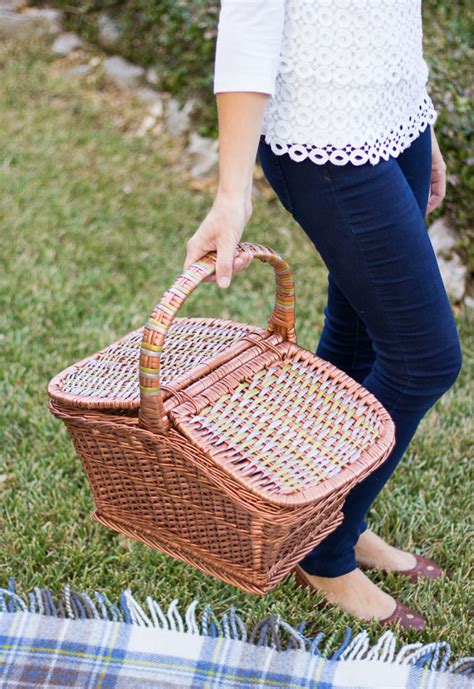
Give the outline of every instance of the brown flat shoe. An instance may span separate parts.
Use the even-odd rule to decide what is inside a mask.
[[[404,629],[412,628],[417,630],[421,630],[425,628],[426,622],[423,617],[410,608],[405,606],[396,599],[396,606],[394,612],[389,616],[377,621],[384,626],[389,626],[393,624],[399,624]]]
[[[417,555],[413,553],[416,559],[416,563],[412,568],[404,570],[390,570],[383,568],[370,567],[359,564],[360,570],[370,570],[377,569],[385,573],[393,572],[407,577],[412,583],[416,583],[420,578],[437,579],[443,576],[447,576],[446,572],[438,565],[433,561],[422,556]]]
[[[404,629],[411,629],[422,630],[426,625],[425,619],[413,610],[405,606],[395,599],[396,603],[395,609],[388,617],[377,620],[370,621],[376,621],[383,626],[390,626],[398,623]],[[317,591],[306,577],[303,570],[298,564],[293,569],[298,587],[311,589],[315,593]],[[330,604],[325,600],[317,605],[318,608],[323,608]]]

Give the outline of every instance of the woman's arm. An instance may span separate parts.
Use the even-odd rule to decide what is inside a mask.
[[[254,165],[263,113],[268,95],[261,93],[228,92],[216,94],[219,124],[219,179],[217,192],[212,207],[195,233],[191,236],[186,245],[187,249],[183,270],[210,250],[217,250],[216,273],[206,278],[206,282],[217,280],[219,287],[228,287],[233,273],[243,269],[249,265],[252,258],[245,256],[235,260],[234,253],[253,210],[251,197]]]
[[[219,134],[219,179],[217,195],[243,195],[250,202],[254,167],[262,124],[264,111],[269,95],[259,92],[231,92],[216,94],[218,116]]]
[[[217,103],[219,135],[219,179],[217,193],[210,211],[197,230],[188,241],[184,270],[194,261],[210,250],[217,250],[216,275],[205,280],[209,281],[216,279],[219,286],[226,287],[230,284],[232,273],[247,267],[251,260],[246,257],[234,261],[235,250],[252,212],[251,197],[254,167],[265,107],[269,96],[274,95],[284,17],[284,0],[223,0],[218,25],[214,77],[214,91]]]

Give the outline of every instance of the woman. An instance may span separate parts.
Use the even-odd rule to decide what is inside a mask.
[[[421,0],[223,0],[219,17],[214,78],[219,124],[219,185],[212,209],[188,242],[184,269],[209,250],[217,249],[216,284],[227,288],[233,272],[246,268],[250,259],[233,257],[251,213],[252,176],[256,153],[265,175],[280,200],[310,238],[328,268],[328,294],[324,328],[315,353],[351,375],[380,400],[396,425],[395,445],[387,461],[351,491],[344,505],[344,519],[341,525],[296,566],[297,582],[323,594],[327,600],[361,619],[375,619],[385,624],[398,621],[405,627],[423,628],[425,620],[374,584],[361,568],[400,572],[415,581],[421,576],[435,578],[444,573],[434,562],[391,546],[366,527],[366,513],[394,470],[425,413],[455,381],[461,368],[460,344],[453,316],[423,218],[440,204],[445,194],[446,169],[433,128],[437,115],[426,89],[428,70],[422,51]]]

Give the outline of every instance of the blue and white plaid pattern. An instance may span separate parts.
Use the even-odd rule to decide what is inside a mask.
[[[230,638],[205,636],[177,631],[131,625],[118,621],[61,619],[28,612],[0,613],[0,685],[1,689],[52,688],[130,689],[134,688],[179,689],[271,689],[342,689],[472,689],[473,685],[467,676],[424,669],[412,665],[375,660],[332,660],[300,650],[281,651]]]
[[[322,649],[320,641],[325,635],[319,634],[312,640],[277,617],[269,616],[274,624],[270,644],[266,638],[267,629],[260,622],[249,636],[243,621],[236,615],[224,614],[219,621],[208,605],[200,625],[195,616],[196,600],[181,617],[174,600],[165,613],[152,598],[147,598],[148,611],[139,605],[128,590],[121,597],[122,611],[108,602],[113,614],[102,614],[107,608],[95,604],[87,594],[82,594],[82,604],[68,588],[64,606],[44,606],[46,588],[30,594],[30,606],[16,594],[12,594],[7,606],[5,589],[0,589],[0,689],[59,689],[308,689],[473,689],[472,674],[474,667],[470,659],[462,659],[448,668],[449,643],[410,644],[397,651],[395,636],[387,630],[373,646],[364,631],[350,638],[350,628],[334,649],[334,638],[329,637]],[[283,632],[291,639],[282,650],[277,631]],[[95,593],[97,602],[106,600],[104,594]]]

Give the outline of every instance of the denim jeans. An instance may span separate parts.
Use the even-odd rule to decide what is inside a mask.
[[[328,294],[324,325],[315,353],[344,371],[371,392],[383,405],[393,419],[395,427],[395,445],[388,457],[379,467],[350,491],[343,507],[344,519],[338,527],[300,561],[300,566],[309,573],[326,577],[340,576],[356,568],[354,545],[367,526],[365,518],[371,505],[392,474],[426,412],[456,380],[461,367],[461,348],[454,318],[424,221],[430,188],[431,170],[431,135],[429,126],[396,158],[358,165],[317,164],[308,159],[296,162],[287,154],[275,155],[261,134],[258,149],[258,159],[266,178],[283,205],[310,239],[328,269]]]

